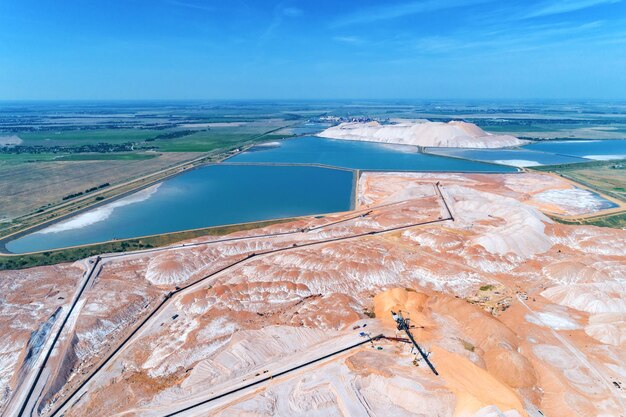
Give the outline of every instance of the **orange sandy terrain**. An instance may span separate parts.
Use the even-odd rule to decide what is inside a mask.
[[[623,416],[625,408],[626,358],[626,230],[555,224],[542,212],[569,215],[581,210],[572,200],[543,199],[544,193],[572,189],[571,183],[543,174],[363,173],[360,178],[357,210],[227,236],[228,241],[199,239],[169,248],[103,257],[100,261],[1,273],[3,330],[11,335],[0,343],[1,412],[13,416],[45,349],[90,269],[95,269],[60,337],[29,403],[35,415],[99,416],[121,415],[319,416],[338,415],[421,416]],[[391,318],[392,309],[409,318],[413,334],[441,375],[435,376],[406,341]],[[28,354],[33,334],[41,334],[40,349]],[[366,340],[383,333],[388,339]]]

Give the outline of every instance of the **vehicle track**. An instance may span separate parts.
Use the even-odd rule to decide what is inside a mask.
[[[565,338],[555,330],[544,322],[540,316],[520,297],[517,297],[519,302],[531,313],[538,322],[543,323],[545,327],[549,329],[550,333],[561,343],[564,348],[568,351],[578,360],[579,364],[586,368],[596,379],[604,385],[608,392],[612,392],[614,387],[611,381],[587,359],[587,357],[583,354]],[[621,406],[623,410],[626,410],[626,405],[620,395],[614,395],[616,402]]]
[[[356,211],[357,214],[351,217],[310,228],[298,229],[285,232],[274,233],[213,240],[194,243],[177,245],[161,248],[146,249],[129,253],[121,253],[98,256],[92,266],[84,283],[81,287],[75,300],[71,306],[68,314],[63,321],[61,327],[55,336],[52,344],[50,348],[46,353],[44,360],[38,371],[36,378],[19,413],[20,417],[24,412],[26,407],[31,398],[33,393],[46,366],[50,356],[66,324],[81,296],[90,281],[94,278],[93,273],[99,265],[102,259],[110,259],[150,253],[175,250],[175,249],[195,247],[219,243],[265,238],[272,238],[319,230],[328,227],[355,219],[364,217],[373,211],[394,205],[400,205],[406,202],[391,203],[371,208]],[[237,265],[232,264],[226,268]],[[216,273],[222,272],[219,269]],[[194,285],[195,283],[189,284]]]
[[[31,399],[33,393],[37,386],[53,350],[65,327],[84,291],[88,285],[101,260],[100,256],[98,256],[93,264],[77,294],[62,322],[60,327],[54,338],[49,350],[45,354],[44,359],[37,372],[35,380],[30,388],[22,406],[21,405],[19,415],[22,416]],[[32,409],[30,413],[32,416]]]
[[[360,342],[311,360],[271,375],[237,388],[225,392],[205,400],[196,403],[192,405],[168,414],[164,415],[164,417],[171,417],[185,412],[197,407],[214,401],[229,395],[261,384],[268,381],[282,376],[321,361],[374,341],[386,338],[382,333],[378,335]]]

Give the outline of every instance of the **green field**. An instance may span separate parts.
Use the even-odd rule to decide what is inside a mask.
[[[207,152],[222,148],[228,148],[244,142],[250,138],[250,134],[238,133],[225,133],[209,131],[207,132],[202,131],[185,137],[169,140],[169,139],[150,142],[162,152]]]
[[[267,135],[261,136],[257,134],[232,133],[234,134],[207,132],[200,132],[195,134],[171,141],[160,141],[154,142],[162,152],[208,152],[220,149],[232,149],[254,141],[269,141],[288,137],[291,135]]]
[[[93,145],[101,143],[117,144],[128,143],[136,143],[138,147],[149,148],[155,148],[164,152],[208,152],[223,148],[228,148],[257,139],[266,134],[297,122],[274,118],[267,120],[258,120],[240,117],[238,118],[212,118],[205,123],[228,122],[237,122],[243,124],[239,125],[204,128],[190,128],[176,127],[158,130],[144,129],[119,129],[103,128],[91,130],[74,130],[26,132],[17,134],[23,141],[22,146],[70,146]],[[62,158],[66,160],[89,160],[94,158],[73,156]],[[40,154],[30,154],[37,160],[55,159],[52,157],[36,157]],[[168,134],[172,135],[183,134],[181,137],[167,137]],[[272,136],[274,140],[279,136]],[[199,120],[193,123],[201,123]],[[5,156],[4,159],[12,159]],[[114,157],[110,159],[120,159]]]
[[[591,219],[583,224],[588,224],[605,227],[618,228],[626,228],[626,213],[621,213],[611,216],[606,216],[601,218],[595,219]]]
[[[151,146],[156,146],[161,152],[209,152],[221,149],[230,149],[238,147],[244,144],[260,140],[272,140],[278,138],[288,137],[291,135],[275,135],[274,132],[293,123],[290,123],[284,120],[270,120],[270,121],[250,123],[223,127],[212,127],[208,129],[203,129],[191,134],[176,138],[172,138],[158,139],[147,143]]]
[[[60,161],[80,161],[103,160],[112,160],[131,161],[152,159],[160,155],[157,153],[105,153],[95,154],[88,153],[84,154],[73,154],[60,156],[55,160]]]
[[[16,164],[23,163],[46,162],[83,161],[98,160],[119,160],[123,161],[140,160],[145,160],[154,158],[160,155],[157,153],[141,153],[90,153],[62,154],[52,153],[30,154],[0,154],[0,164],[7,163]]]
[[[597,218],[593,218],[575,222],[569,222],[562,219],[554,219],[560,223],[569,224],[592,225],[596,226],[622,229],[626,228],[626,213],[620,213],[612,215]]]
[[[164,132],[159,130],[137,129],[113,129],[101,128],[103,129],[85,130],[53,130],[19,133],[18,136],[24,141],[23,145],[29,145],[33,146],[38,145],[44,146],[53,145],[84,145],[90,143],[115,143],[138,142],[151,138]]]
[[[0,153],[0,166],[4,165],[15,164],[38,162],[53,161],[60,156],[57,154],[46,153],[42,154],[8,154]]]

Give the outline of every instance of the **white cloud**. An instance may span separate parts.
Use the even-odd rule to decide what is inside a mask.
[[[536,10],[532,11],[525,16],[527,18],[548,16],[551,15],[567,13],[605,4],[613,4],[621,2],[621,0],[560,0],[556,1],[552,1],[541,4]]]
[[[272,20],[265,31],[261,35],[259,38],[259,44],[261,45],[268,41],[267,40],[271,38],[276,30],[280,27],[285,19],[294,18],[301,16],[304,12],[300,9],[295,7],[283,7],[282,3],[275,7]]]
[[[333,26],[337,27],[358,24],[369,23],[384,20],[388,20],[416,14],[465,6],[489,2],[494,0],[452,0],[448,1],[434,0],[422,0],[402,3],[388,4],[381,6],[367,8],[350,15],[344,17],[334,22]]]
[[[351,44],[360,44],[365,43],[363,39],[357,36],[336,36],[332,38],[334,39],[332,40],[339,42]]]
[[[287,7],[282,10],[283,15],[290,17],[297,17],[302,15],[303,13],[304,12],[300,9],[295,7]]]
[[[203,11],[210,12],[214,11],[214,8],[210,6],[203,4],[201,3],[203,2],[195,3],[190,2],[175,0],[166,0],[166,4],[167,3],[174,6],[186,8],[191,9],[199,10]]]

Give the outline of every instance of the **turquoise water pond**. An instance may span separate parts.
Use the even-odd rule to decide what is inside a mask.
[[[523,149],[587,158],[592,159],[613,159],[626,158],[626,140],[578,140],[564,141],[558,140],[552,141],[543,141],[524,146]]]
[[[514,168],[419,153],[417,147],[409,146],[389,145],[367,142],[326,139],[309,136],[286,140],[252,148],[251,151],[241,153],[229,159],[228,162],[253,163],[277,163],[318,164],[357,169],[407,171],[435,171],[439,172],[452,171],[475,172],[516,172]]]
[[[94,243],[111,240],[171,232],[220,225],[350,210],[354,174],[350,171],[307,167],[242,166],[213,165],[200,168],[167,180],[157,186],[149,188],[57,223],[51,226],[9,242],[5,245],[7,250],[14,253],[21,253]]]
[[[568,141],[558,140],[547,140],[529,144],[520,148],[508,149],[474,149],[452,148],[427,148],[427,152],[431,152],[438,155],[469,159],[480,161],[521,166],[546,165],[580,163],[592,160],[606,160],[626,158],[626,140],[572,140]]]
[[[519,149],[489,150],[437,148],[428,150],[440,155],[419,153],[417,147],[378,144],[374,143],[327,139],[305,136],[254,147],[229,159],[226,164],[206,166],[167,180],[157,185],[66,219],[6,243],[5,248],[10,252],[21,253],[59,248],[212,226],[350,210],[354,175],[352,171],[303,165],[289,166],[278,166],[270,164],[309,164],[341,167],[349,169],[411,171],[516,172],[513,167],[460,159],[465,158],[501,163],[513,160],[533,161],[539,164],[552,164],[584,162],[583,157],[602,159],[626,156],[626,141],[544,141],[531,144]],[[320,129],[320,125],[303,126],[302,131]]]
[[[521,149],[473,149],[451,148],[427,148],[426,151],[434,153],[438,155],[470,159],[478,161],[492,162],[501,164],[517,166],[547,165],[556,164],[565,164],[586,162],[588,160],[578,157],[564,155]]]

